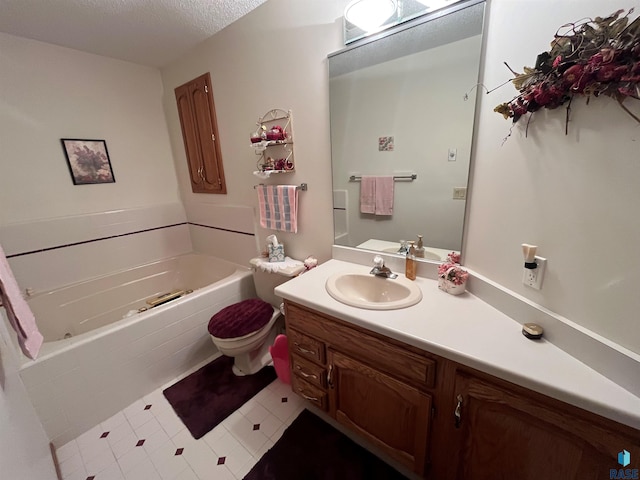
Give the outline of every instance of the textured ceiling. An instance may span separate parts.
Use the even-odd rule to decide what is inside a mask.
[[[196,45],[262,4],[267,0],[0,0],[0,31],[15,35],[149,66],[161,67],[169,63]]]

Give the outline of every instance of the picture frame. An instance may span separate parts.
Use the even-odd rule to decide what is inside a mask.
[[[110,183],[115,183],[115,179],[108,152],[105,140],[93,139],[78,139],[62,138],[61,142],[66,158],[69,169],[74,185]]]

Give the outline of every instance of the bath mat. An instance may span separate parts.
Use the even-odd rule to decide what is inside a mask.
[[[276,379],[275,370],[270,366],[265,367],[256,374],[240,377],[233,374],[232,369],[234,358],[221,356],[163,391],[164,395],[195,439],[199,439],[211,430],[269,384]]]
[[[285,431],[278,441],[258,462],[244,478],[244,480],[335,480],[352,479],[407,480],[400,473],[308,410],[304,410]]]

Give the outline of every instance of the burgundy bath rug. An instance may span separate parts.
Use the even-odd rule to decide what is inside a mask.
[[[242,377],[237,376],[232,372],[233,358],[221,356],[163,391],[164,395],[172,406],[174,410],[195,439],[199,439],[211,430],[269,384],[276,379],[276,374],[272,366],[267,366],[255,374]]]
[[[308,410],[304,410],[286,430],[278,441],[259,461],[243,479],[246,480],[402,480],[407,478],[365,449],[357,444]]]

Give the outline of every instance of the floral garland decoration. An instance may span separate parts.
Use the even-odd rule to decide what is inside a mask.
[[[539,54],[534,68],[524,67],[524,73],[516,73],[505,63],[507,67],[516,77],[510,80],[520,93],[512,100],[499,105],[493,110],[503,115],[505,119],[512,118],[514,124],[525,114],[535,112],[541,108],[554,109],[566,103],[565,135],[567,134],[571,101],[576,94],[586,97],[588,103],[591,96],[596,97],[604,95],[614,98],[625,111],[640,124],[640,118],[632,113],[623,103],[628,98],[640,99],[640,16],[629,24],[629,16],[633,11],[632,7],[625,16],[619,17],[625,10],[619,10],[605,18],[586,19],[561,26],[554,36],[550,51]]]

